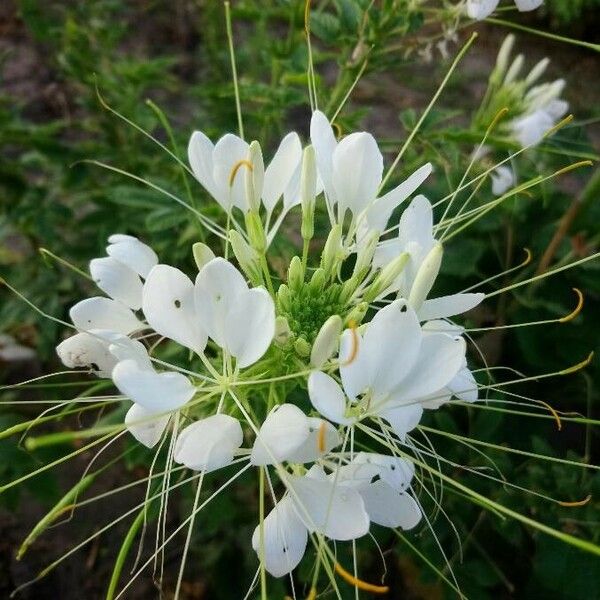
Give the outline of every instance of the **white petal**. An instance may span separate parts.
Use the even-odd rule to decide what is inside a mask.
[[[79,302],[72,307],[69,312],[70,318],[77,329],[87,331],[94,329],[102,329],[114,331],[119,333],[128,334],[143,328],[144,326],[137,318],[132,311],[123,304],[117,301],[108,298],[100,297],[92,297]]]
[[[339,354],[340,368],[339,368],[343,386],[348,397],[354,400],[369,386],[370,380],[366,354],[363,350],[363,339],[358,330],[346,329],[341,336]]]
[[[279,463],[284,461],[306,441],[309,435],[309,421],[305,414],[297,407],[291,404],[282,404],[269,414],[262,425],[252,450],[250,461],[255,465],[263,465]]]
[[[360,490],[366,509],[371,521],[385,527],[393,528],[400,527],[405,530],[412,529],[420,522],[422,515],[420,508],[414,499],[408,493],[398,493],[384,481],[380,480]]]
[[[199,131],[195,131],[190,138],[188,145],[188,160],[195,177],[211,196],[221,204],[223,199],[219,197],[219,190],[215,182],[213,175],[213,156],[214,146],[208,137],[203,133]]]
[[[332,128],[326,116],[321,111],[315,111],[311,117],[310,132],[311,142],[315,150],[316,159],[318,172],[330,205],[333,206],[337,200],[335,190],[333,184],[333,154],[337,146],[337,142]]]
[[[418,313],[419,321],[426,321],[436,319],[442,319],[465,313],[477,306],[484,300],[486,294],[480,293],[461,293],[425,300]]]
[[[337,485],[328,480],[316,479],[308,476],[302,477],[295,476],[290,478],[291,495],[298,515],[309,531],[318,531],[330,538],[337,540],[351,540],[361,537],[369,531],[369,519],[361,496],[358,491],[347,486]]]
[[[293,463],[303,463],[312,462],[317,460],[341,444],[341,439],[335,427],[327,421],[317,418],[308,418],[309,430],[309,434],[304,443],[287,456],[287,461]]]
[[[512,169],[504,165],[500,165],[491,173],[492,185],[492,193],[496,196],[501,196],[510,189],[512,188],[515,182],[515,178]]]
[[[213,153],[213,175],[218,194],[217,199],[225,210],[229,211],[234,205],[245,212],[247,207],[245,187],[245,171],[248,167],[243,165],[238,168],[231,186],[230,183],[234,168],[241,161],[247,160],[249,148],[248,144],[240,138],[232,134],[226,134],[216,142]]]
[[[342,139],[334,151],[332,180],[338,203],[339,213],[342,217],[345,209],[349,208],[355,216],[368,207],[375,198],[382,179],[383,165],[383,158],[375,140],[371,134],[364,132],[357,132],[349,135]]]
[[[454,338],[444,334],[431,333],[423,336],[421,347],[418,358],[412,370],[393,392],[393,397],[390,401],[390,406],[408,403],[425,397],[445,387],[454,377],[462,366],[465,354],[465,341],[461,338]]]
[[[467,13],[470,18],[480,20],[484,19],[490,15],[496,8],[500,0],[467,0]]]
[[[355,456],[354,462],[358,464],[368,464],[376,468],[377,472],[381,479],[398,492],[403,492],[409,487],[414,475],[414,464],[409,460],[398,457],[373,453],[362,452]]]
[[[370,228],[379,231],[384,231],[394,210],[405,200],[412,195],[431,173],[433,168],[430,162],[421,167],[395,188],[374,202],[367,212],[367,220]]]
[[[111,234],[108,238],[109,244],[115,244],[123,242],[129,242],[138,241],[137,237],[126,234],[115,233],[117,234]]]
[[[131,236],[126,236],[126,240],[120,237],[111,236],[109,239],[109,244],[106,249],[107,254],[130,268],[143,278],[146,278],[151,269],[158,263],[158,258],[155,252],[150,247]]]
[[[276,203],[283,194],[290,182],[302,160],[302,148],[300,140],[296,132],[291,132],[284,137],[279,146],[273,158],[265,171],[262,198],[267,211],[272,211]]]
[[[140,368],[135,360],[125,360],[118,363],[114,368],[112,372],[113,381],[119,390],[126,396],[149,411],[156,412],[166,412],[175,410],[186,404],[195,395],[195,388],[187,378],[178,372],[170,372],[158,373]]]
[[[70,368],[92,368],[97,371],[98,376],[103,377],[109,377],[113,368],[117,364],[117,359],[109,352],[108,345],[105,341],[98,336],[91,333],[78,333],[63,341],[57,346],[56,351],[64,365]]]
[[[472,373],[468,368],[464,367],[457,374],[449,383],[448,388],[461,400],[467,402],[474,402],[478,400],[478,388],[477,383]]]
[[[380,412],[380,416],[388,422],[399,439],[404,442],[407,433],[413,430],[419,423],[423,413],[423,406],[419,403],[408,404],[408,405],[390,408]]]
[[[523,12],[535,10],[536,9],[543,4],[544,0],[515,0],[515,3],[519,11]]]
[[[536,145],[541,142],[546,132],[553,127],[554,121],[552,117],[542,109],[540,109],[513,122],[511,126],[513,133],[519,142],[523,147]]]
[[[399,385],[412,369],[420,352],[422,340],[422,334],[416,314],[402,299],[394,302],[378,312],[368,325],[360,351],[365,353],[369,376],[369,387],[378,394],[386,394]]]
[[[272,510],[265,519],[263,524],[265,569],[275,577],[280,577],[289,573],[299,564],[305,552],[308,538],[308,531],[296,514],[290,497],[286,495]],[[260,536],[260,527],[257,526],[252,537],[252,547],[261,559]]]
[[[141,308],[142,294],[142,282],[138,274],[124,264],[112,257],[105,257],[91,260],[89,267],[92,278],[99,288],[110,297],[121,302],[127,306],[135,310]]]
[[[308,391],[311,402],[314,408],[322,415],[326,418],[334,422],[342,424],[351,424],[356,420],[345,417],[346,403],[346,398],[341,388],[333,378],[323,372],[317,371],[313,371],[310,375],[308,381]]]
[[[128,411],[125,417],[125,424],[128,430],[140,443],[149,448],[153,448],[159,441],[169,421],[170,415],[164,415],[158,416],[142,407],[141,405],[134,403]]]
[[[151,271],[144,285],[143,292],[143,311],[149,325],[159,334],[175,341],[199,353],[203,351],[206,345],[207,335],[202,328],[196,313],[194,294],[194,286],[191,280],[181,271],[168,265],[157,265]]]
[[[229,465],[233,460],[235,452],[243,443],[243,434],[241,426],[238,420],[225,414],[216,414],[192,423],[181,432],[176,443],[174,455],[175,461],[193,470],[210,472]]]
[[[152,363],[145,346],[141,342],[132,339],[124,335],[110,332],[98,332],[108,343],[108,349],[118,362],[130,359],[135,361],[140,369],[153,370]]]
[[[275,309],[273,300],[266,290],[259,287],[242,292],[236,299],[236,303],[232,306],[225,323],[225,332],[226,346],[231,355],[237,359],[237,367],[244,368],[254,363],[262,357],[269,347],[275,334]]]
[[[404,248],[411,242],[423,249],[423,254],[427,254],[435,242],[433,235],[433,212],[432,207],[428,199],[422,195],[416,196],[402,214],[399,225],[398,236]]]
[[[211,338],[221,347],[226,347],[227,342],[226,333],[227,320],[231,311],[235,305],[239,296],[248,290],[248,286],[240,272],[225,259],[218,257],[209,262],[200,270],[195,283],[195,302],[196,312],[201,325]]]

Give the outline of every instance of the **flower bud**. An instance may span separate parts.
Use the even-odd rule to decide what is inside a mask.
[[[245,214],[245,224],[250,244],[255,251],[260,255],[265,253],[267,245],[267,242],[262,222],[258,211],[251,210]]]
[[[550,62],[549,58],[546,57],[541,60],[532,68],[525,81],[526,85],[529,86],[536,82],[543,74]]]
[[[215,254],[206,244],[199,242],[193,244],[192,249],[193,256],[199,271],[203,266],[215,258]]]
[[[409,305],[416,311],[420,309],[431,289],[439,272],[443,255],[443,247],[441,243],[437,242],[427,255],[420,266],[411,289],[408,300]]]
[[[256,141],[252,141],[249,147],[248,156],[248,161],[251,166],[245,170],[245,190],[248,209],[252,211],[258,212],[262,193],[264,177],[264,163],[260,144]]]
[[[324,289],[325,283],[327,279],[325,271],[320,268],[315,270],[313,274],[309,283],[309,288],[311,292],[316,293],[320,292]]]
[[[362,302],[357,304],[347,316],[344,323],[345,326],[348,326],[353,323],[356,326],[360,325],[369,307],[368,302]]]
[[[513,34],[509,34],[503,42],[498,54],[495,68],[493,73],[492,78],[498,81],[501,80],[508,66],[508,61],[515,41],[515,37]]]
[[[294,343],[294,348],[297,354],[302,357],[305,358],[309,356],[311,352],[311,345],[302,337],[297,338]]]
[[[353,277],[355,276],[359,277],[362,281],[370,269],[375,251],[380,237],[380,233],[375,231],[376,232],[370,232],[366,240],[361,242],[357,251],[356,261],[353,272]]]
[[[333,315],[322,325],[313,344],[310,356],[310,365],[318,369],[331,357],[337,348],[342,330],[343,323],[340,315]]]
[[[286,318],[282,316],[278,316],[275,320],[275,329],[274,340],[277,345],[283,346],[289,341],[292,333],[288,322]]]
[[[382,269],[365,293],[364,296],[365,301],[371,302],[377,298],[382,294],[386,292],[402,272],[406,265],[410,257],[409,253],[405,252],[398,256]]]
[[[321,267],[327,274],[331,274],[335,270],[342,251],[342,246],[341,242],[342,234],[342,226],[339,222],[331,229],[324,247],[321,258]]]
[[[504,85],[507,85],[513,82],[518,76],[523,66],[524,62],[524,58],[523,54],[519,54],[514,60],[509,68],[504,80]]]
[[[254,285],[260,285],[262,281],[261,270],[258,256],[255,250],[251,248],[238,231],[234,230],[229,230],[229,238],[233,252],[242,270]]]
[[[277,300],[280,307],[282,311],[288,312],[291,308],[291,304],[292,296],[289,287],[285,284],[281,284],[277,292]]]
[[[288,281],[287,281],[289,288],[293,291],[298,291],[302,286],[304,282],[304,277],[303,268],[301,260],[298,256],[294,256],[291,261],[288,270]]]
[[[300,191],[302,214],[301,235],[304,240],[311,240],[314,234],[314,218],[315,202],[317,187],[317,177],[316,162],[314,148],[309,145],[304,149],[302,163],[301,174]]]

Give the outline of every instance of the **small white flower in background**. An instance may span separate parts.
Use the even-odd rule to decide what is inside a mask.
[[[35,351],[31,348],[20,344],[11,336],[7,334],[0,334],[0,361],[11,362],[30,360],[36,357]]]
[[[491,175],[492,183],[492,193],[496,196],[501,196],[515,185],[515,177],[512,169],[505,165],[499,165]]]
[[[481,20],[486,18],[492,14],[499,4],[500,0],[467,0],[466,7],[467,14],[471,19]],[[515,5],[519,11],[524,12],[531,11],[536,9],[543,4],[544,0],[514,0]]]

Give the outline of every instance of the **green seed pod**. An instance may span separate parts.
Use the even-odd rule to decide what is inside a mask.
[[[261,274],[261,270],[258,256],[255,250],[247,243],[239,232],[235,230],[229,230],[229,237],[232,249],[237,260],[240,266],[250,281],[256,286],[260,285],[262,281]]]
[[[259,213],[252,210],[246,213],[245,218],[246,229],[251,247],[260,255],[264,254],[267,246],[267,242],[262,222]]]

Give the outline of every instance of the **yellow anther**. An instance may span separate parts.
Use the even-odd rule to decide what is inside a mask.
[[[488,126],[488,131],[492,131],[496,126],[497,124],[509,111],[508,107],[503,107],[505,108],[500,109],[491,122],[489,128]]]
[[[557,428],[560,432],[562,429],[562,422],[558,413],[551,405],[541,400],[538,400],[538,402],[547,408],[555,419],[557,424]]]
[[[588,366],[591,362],[595,353],[592,351],[585,360],[582,361],[573,366],[561,371],[559,371],[558,375],[566,375],[574,373]]]
[[[527,266],[532,260],[532,252],[527,248],[523,248],[526,254],[526,259],[518,266],[521,268]]]
[[[308,34],[310,30],[310,18],[311,0],[306,0],[305,4],[304,17],[305,32]]]
[[[307,596],[306,600],[315,600],[317,595],[317,592],[315,587],[312,587],[309,592],[308,596]]]
[[[350,355],[346,361],[341,366],[347,366],[351,364],[355,360],[358,353],[358,341],[357,326],[356,322],[352,320],[348,324],[351,332],[352,338],[352,346],[351,350]]]
[[[344,569],[337,561],[334,566],[337,573],[345,580],[356,588],[362,590],[378,594],[384,594],[389,592],[389,587],[372,584],[362,581]]]
[[[557,176],[565,174],[571,171],[584,166],[593,166],[593,162],[590,160],[583,160],[572,164],[565,167],[555,172],[553,176]]]
[[[579,315],[583,307],[584,303],[584,297],[581,291],[577,288],[572,288],[576,294],[578,298],[578,302],[576,308],[570,313],[564,317],[558,320],[561,323],[569,322]]]
[[[325,443],[326,439],[327,423],[324,421],[322,421],[319,428],[318,433],[317,441],[318,451],[321,453],[325,452]]]
[[[232,187],[236,176],[238,171],[240,167],[245,166],[251,171],[253,171],[253,166],[251,162],[245,159],[242,159],[235,163],[231,171],[229,178],[229,187]]]
[[[589,503],[592,498],[592,494],[589,494],[586,498],[580,501],[575,501],[571,502],[565,501],[558,501],[558,504],[564,507],[580,507],[585,505]]]
[[[574,114],[569,114],[550,129],[544,134],[544,137],[549,137],[568,124],[574,119]]]
[[[334,128],[336,132],[336,137],[338,140],[342,137],[343,131],[341,126],[336,122],[332,122],[334,123],[331,123],[332,128]]]

